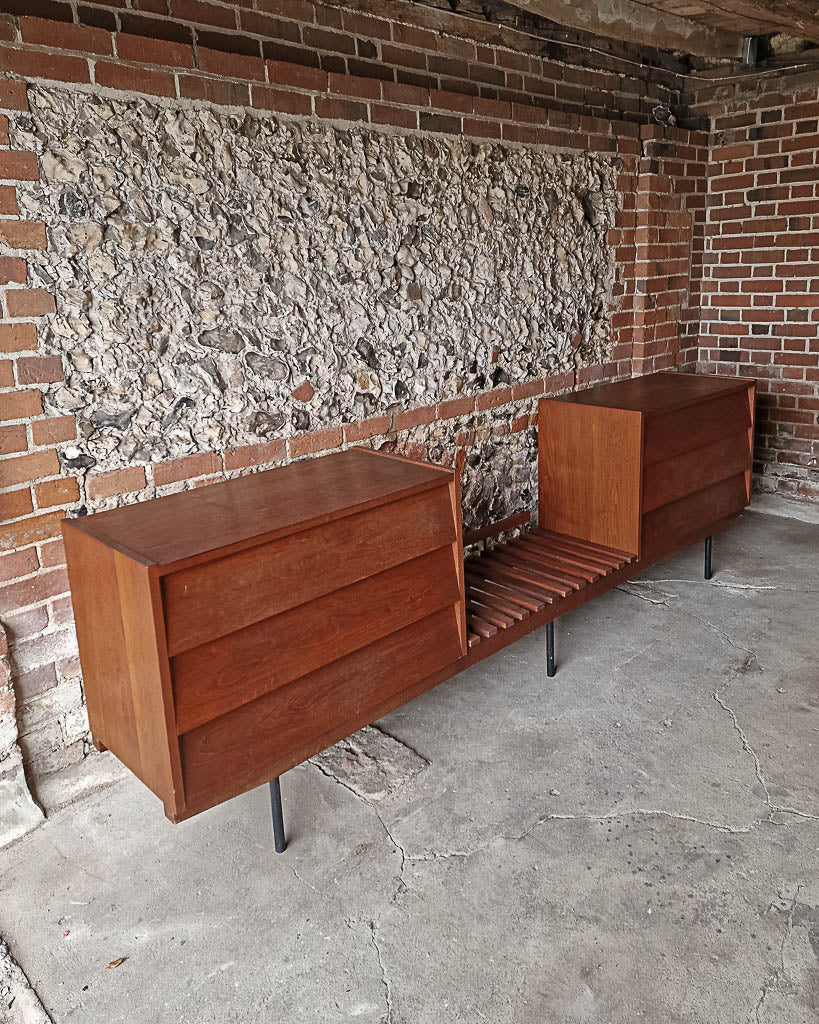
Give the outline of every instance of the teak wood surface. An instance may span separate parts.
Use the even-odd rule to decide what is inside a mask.
[[[340,717],[358,716],[358,727],[373,720],[369,705],[466,652],[466,629],[459,487],[454,471],[364,449],[353,450],[64,523],[64,534],[90,723],[96,745],[110,749],[163,800],[167,817],[177,821],[241,791],[247,749],[261,773],[282,771],[348,734],[338,730]],[[387,673],[385,652],[405,634],[413,639],[411,653]],[[266,707],[281,707],[280,728],[253,733],[249,721],[268,721]],[[350,679],[345,673],[354,665],[367,679]],[[240,726],[227,743],[231,722]],[[219,754],[211,754],[219,736]]]
[[[142,564],[162,566],[164,572],[173,571],[183,563],[219,550],[223,553],[301,531],[368,508],[440,485],[453,475],[451,469],[388,457],[368,449],[354,448],[346,451],[295,463],[288,466],[130,505],[71,521],[72,527],[98,539]]]
[[[97,746],[109,748],[163,800],[168,818],[177,822],[274,777],[442,681],[729,523],[749,500],[754,404],[753,381],[662,373],[540,402],[540,524],[464,563],[458,476],[453,470],[359,448],[63,524],[91,729]],[[472,543],[528,523],[524,513],[469,534]]]
[[[539,401],[539,520],[542,527],[642,556],[656,547],[667,529],[680,548],[706,524],[739,512],[750,499],[755,381],[665,371]]]

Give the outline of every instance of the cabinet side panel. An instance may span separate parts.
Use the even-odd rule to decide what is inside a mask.
[[[175,820],[181,813],[184,803],[178,745],[174,720],[170,673],[165,642],[160,590],[155,571],[139,564],[115,551],[114,560],[121,603],[123,630],[141,767],[140,777],[151,790],[164,801],[167,816]]]
[[[642,416],[639,412],[543,399],[539,406],[538,450],[539,454],[539,524],[546,529],[631,553],[639,553],[639,539],[641,488]]]
[[[137,776],[143,777],[131,688],[130,670],[126,649],[118,583],[113,550],[64,522],[63,531],[69,580],[89,721],[95,742],[108,748]]]

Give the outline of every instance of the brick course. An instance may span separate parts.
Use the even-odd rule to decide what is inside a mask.
[[[819,295],[815,267],[819,252],[816,169],[819,140],[819,97],[816,82],[777,76],[749,85],[703,87],[672,72],[634,67],[602,56],[599,67],[583,67],[543,55],[542,43],[518,51],[526,37],[492,27],[493,46],[469,18],[451,19],[452,31],[434,31],[422,20],[433,15],[419,7],[418,24],[396,22],[305,0],[228,3],[187,0],[151,5],[39,0],[36,18],[24,13],[0,22],[0,88],[0,108],[12,116],[27,109],[25,79],[80,83],[174,100],[177,96],[208,103],[485,139],[619,155],[622,208],[607,240],[615,249],[618,271],[610,304],[613,337],[609,362],[557,377],[523,381],[417,408],[222,452],[207,452],[111,472],[61,470],[58,453],[78,435],[74,417],[45,414],[39,386],[61,379],[60,359],[39,349],[38,319],[54,312],[54,299],[43,290],[29,287],[25,251],[48,245],[44,224],[19,217],[16,181],[35,180],[40,173],[33,155],[8,148],[7,117],[0,119],[0,260],[3,312],[16,322],[0,324],[0,509],[0,609],[23,632],[48,615],[44,642],[28,637],[17,674],[17,689],[25,698],[72,681],[78,694],[62,543],[58,538],[60,518],[83,502],[137,501],[140,492],[194,486],[356,443],[391,444],[419,425],[454,420],[461,451],[488,437],[524,431],[532,425],[538,396],[674,365],[760,378],[757,474],[762,487],[816,501],[819,434]],[[36,772],[83,756],[83,742],[36,760]],[[672,106],[691,129],[656,125],[652,111],[659,102]]]

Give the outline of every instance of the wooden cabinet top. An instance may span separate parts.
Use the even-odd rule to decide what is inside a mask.
[[[732,378],[667,371],[656,373],[592,387],[587,390],[563,395],[552,400],[608,408],[637,411],[648,414],[668,412],[722,396],[748,389],[754,382],[747,378]]]
[[[78,530],[146,566],[174,563],[226,548],[239,547],[303,530],[449,482],[454,471],[358,448],[242,477],[64,522],[64,530]]]

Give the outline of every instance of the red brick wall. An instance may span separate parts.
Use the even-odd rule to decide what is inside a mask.
[[[612,335],[609,361],[555,378],[521,381],[468,397],[229,451],[204,452],[178,459],[88,475],[89,498],[161,493],[176,486],[199,486],[233,474],[362,441],[406,448],[417,424],[455,421],[455,456],[488,435],[522,431],[533,425],[537,396],[606,379],[696,362],[706,192],[707,134],[654,124],[651,111],[659,102],[674,105],[682,81],[669,74],[602,57],[598,70],[544,59],[526,47],[526,37],[500,30],[492,47],[464,20],[452,19],[450,32],[297,0],[230,4],[184,0],[131,0],[131,4],[51,0],[6,0],[0,22],[0,167],[0,615],[9,633],[25,755],[35,776],[81,759],[87,750],[79,672],[58,522],[77,498],[76,471],[61,467],[57,453],[77,437],[74,417],[44,415],[40,388],[62,377],[60,361],[39,351],[39,326],[54,309],[55,297],[28,287],[26,253],[48,244],[44,225],[18,216],[15,182],[39,175],[36,158],[8,148],[7,117],[26,116],[28,79],[87,90],[102,87],[165,98],[169,102],[202,102],[381,126],[609,154],[619,159],[622,209],[608,238],[616,253],[618,272],[612,303]]]
[[[713,117],[708,178],[707,217],[699,366],[702,371],[755,377],[758,381],[755,481],[756,489],[808,500],[819,500],[819,218],[819,72],[801,76],[752,77],[739,82],[700,89],[693,99],[693,110]]]

